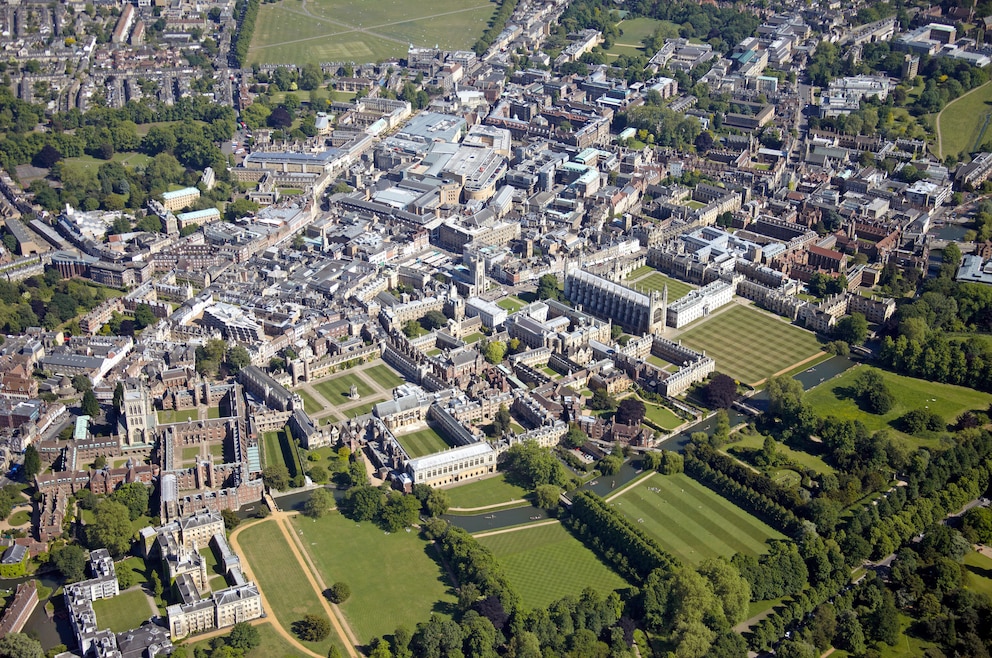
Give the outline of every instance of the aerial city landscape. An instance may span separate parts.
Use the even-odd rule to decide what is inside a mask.
[[[355,658],[836,658],[989,657],[992,641],[992,1],[706,0],[5,0],[0,9],[0,657]]]

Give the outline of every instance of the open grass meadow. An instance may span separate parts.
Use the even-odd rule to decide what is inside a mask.
[[[642,17],[624,20],[618,24],[621,34],[616,40],[614,44],[607,52],[608,57],[613,58],[623,54],[634,56],[643,54],[650,58],[655,53],[644,50],[643,39],[654,34],[656,29],[661,28],[665,31],[669,37],[678,37],[678,26],[668,21],[654,19]]]
[[[504,474],[498,474],[497,476],[471,482],[461,485],[446,489],[449,495],[451,507],[467,509],[505,504],[511,501],[522,500],[527,493],[526,489],[507,481]]]
[[[403,383],[404,379],[394,372],[388,365],[382,363],[369,368],[362,371],[365,375],[384,388],[391,389]]]
[[[965,583],[967,588],[986,595],[992,599],[992,559],[978,552],[972,551],[965,555],[964,560],[965,569],[967,573]]]
[[[809,468],[819,473],[834,473],[835,469],[818,456],[804,451],[794,449],[786,444],[778,443],[777,450],[789,460],[801,466]],[[758,433],[742,434],[738,433],[733,436],[734,442],[726,447],[727,451],[736,456],[740,456],[741,451],[761,450],[763,446],[764,436]]]
[[[84,155],[75,157],[65,158],[63,166],[79,174],[90,171],[96,172],[100,165],[104,164],[108,161],[88,155]],[[133,152],[121,152],[112,154],[111,161],[119,163],[131,169],[138,168],[142,169],[151,161],[151,157],[141,153]]]
[[[144,592],[139,589],[134,589],[122,593],[115,597],[93,601],[93,608],[100,628],[108,628],[115,633],[119,633],[136,628],[149,619],[153,614],[157,614],[157,610],[153,611]]]
[[[373,394],[373,390],[359,377],[351,372],[345,374],[337,375],[329,379],[313,384],[313,388],[332,405],[339,406],[351,401],[349,397],[351,384],[355,385],[360,396],[365,397]]]
[[[953,423],[957,416],[968,410],[987,410],[992,399],[992,395],[959,386],[931,382],[880,370],[880,374],[896,400],[892,409],[884,415],[873,414],[861,409],[852,395],[853,384],[863,367],[855,367],[836,378],[818,386],[806,394],[805,398],[811,405],[817,416],[833,416],[846,420],[859,419],[870,432],[886,429],[916,446],[937,447],[937,439],[916,437],[906,434],[899,429],[898,419],[910,410],[925,407],[941,416],[949,423]]]
[[[634,279],[634,275],[641,270],[635,270],[625,282],[627,286],[644,292],[661,291],[667,284],[668,290],[668,299],[670,303],[683,297],[697,287],[667,276],[656,271],[653,271],[646,276]]]
[[[697,350],[705,350],[707,355],[715,359],[717,370],[747,384],[755,384],[820,352],[820,344],[813,333],[792,325],[783,320],[750,307],[734,304],[729,309],[695,322],[679,337],[683,343]]]
[[[441,434],[431,427],[427,427],[416,431],[396,436],[397,440],[412,458],[415,458],[441,451],[451,447]]]
[[[240,534],[238,543],[248,564],[251,575],[259,586],[272,609],[266,610],[267,615],[274,615],[282,627],[291,632],[293,623],[310,614],[326,617],[317,593],[310,584],[301,566],[293,554],[275,521],[264,521],[244,529]],[[320,643],[302,642],[306,646],[321,655],[327,654],[332,642],[344,651],[333,631],[329,638]]]
[[[374,637],[390,634],[401,624],[413,630],[417,623],[428,619],[432,613],[450,616],[456,600],[452,586],[448,583],[433,547],[419,537],[416,531],[389,533],[370,523],[355,523],[335,511],[316,521],[301,516],[295,517],[292,522],[294,531],[301,532],[301,539],[326,584],[342,581],[350,586],[353,595],[340,606],[361,642],[368,642]]]
[[[287,642],[275,629],[272,623],[266,622],[255,626],[259,633],[260,645],[244,654],[244,658],[310,658]],[[188,645],[189,656],[193,654],[199,648],[208,653],[211,651],[210,640],[206,640]]]
[[[405,57],[409,44],[449,49],[469,49],[485,30],[498,5],[484,0],[436,0],[430,3],[414,3],[395,0],[283,0],[275,4],[262,4],[249,53],[249,63],[298,63],[334,61],[372,62],[395,57]]]
[[[543,607],[567,595],[578,596],[585,587],[592,587],[604,596],[613,590],[627,587],[626,581],[610,569],[592,552],[558,523],[481,537],[477,540],[491,550],[504,570],[514,590],[518,592],[524,606],[535,608]]]
[[[986,83],[948,104],[939,115],[941,158],[947,155],[957,155],[963,152],[967,153],[979,149],[992,134],[988,129],[992,114],[992,83]]]
[[[784,539],[784,535],[685,474],[667,476],[652,475],[611,501],[611,505],[655,539],[661,547],[688,564],[695,565],[708,558],[722,556],[729,557],[738,552],[755,555],[766,552],[766,542],[770,539]]]

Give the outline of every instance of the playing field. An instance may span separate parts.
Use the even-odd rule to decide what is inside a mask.
[[[715,359],[717,370],[748,384],[755,384],[820,352],[819,342],[814,334],[794,326],[783,320],[755,309],[734,304],[728,309],[708,318],[699,321],[679,336],[684,344],[698,350],[705,350],[707,355]]]
[[[502,504],[517,500],[522,500],[528,491],[522,487],[507,482],[503,473],[495,477],[479,480],[447,489],[452,508],[465,508],[469,509]]]
[[[401,435],[396,435],[397,440],[407,452],[411,458],[415,458],[441,451],[451,447],[437,431],[430,427],[427,427],[417,431]]]
[[[93,601],[93,608],[100,628],[108,628],[115,633],[120,633],[128,630],[137,628],[154,614],[158,614],[157,610],[152,610],[147,597],[139,588],[122,593],[115,597]]]
[[[962,152],[967,153],[979,149],[992,134],[988,127],[992,117],[992,83],[987,83],[949,103],[939,115],[941,158],[950,155],[958,156]]]
[[[332,405],[339,406],[351,401],[349,397],[351,384],[355,385],[360,396],[364,397],[373,394],[373,389],[355,374],[347,373],[313,384],[313,388]]]
[[[267,615],[274,616],[281,626],[291,633],[293,623],[301,619],[307,614],[313,614],[326,619],[326,614],[318,598],[318,594],[310,584],[302,568],[289,547],[276,522],[269,520],[254,525],[243,530],[238,538],[238,544],[246,559],[251,575],[259,586],[272,609],[266,610]],[[322,655],[327,654],[332,642],[342,647],[333,631],[328,638],[320,643],[302,642],[306,646]]]
[[[654,473],[609,503],[636,524],[658,543],[661,547],[686,563],[695,565],[708,558],[720,556],[730,557],[737,552],[755,555],[765,552],[767,539],[783,539],[783,535],[687,475],[681,474],[665,476]]]
[[[558,523],[481,537],[477,540],[491,550],[504,570],[514,590],[519,593],[524,606],[535,608],[543,607],[567,595],[578,596],[585,587],[592,587],[604,596],[613,590],[625,588],[627,583],[600,561],[598,557],[570,534]]]
[[[936,440],[913,437],[900,431],[897,426],[899,418],[909,411],[918,408],[926,408],[940,415],[949,423],[953,423],[957,416],[968,410],[987,410],[992,399],[991,395],[960,386],[936,383],[879,370],[882,377],[896,401],[892,409],[884,415],[873,414],[862,410],[852,395],[853,383],[863,368],[856,367],[810,391],[805,398],[812,406],[817,416],[834,416],[845,420],[856,419],[861,421],[870,432],[885,429],[911,442],[913,446],[926,445],[933,447],[938,445]]]
[[[391,389],[398,386],[404,382],[403,378],[398,375],[387,365],[381,363],[364,370],[362,373],[384,388]]]
[[[432,613],[448,617],[455,601],[453,591],[436,559],[434,549],[417,535],[417,531],[389,533],[370,523],[354,523],[334,511],[316,521],[301,516],[294,517],[293,524],[295,531],[302,532],[301,538],[326,585],[343,580],[351,587],[352,595],[341,607],[361,642],[368,642],[374,637],[392,633],[401,624],[413,630],[417,623],[429,619]]]
[[[429,3],[406,2],[398,0],[283,0],[274,4],[265,4],[261,6],[248,58],[250,63],[288,63],[302,65],[308,62],[372,62],[394,57],[405,57],[409,44],[429,47],[439,46],[443,49],[469,49],[485,30],[498,5],[484,0],[435,0]]]

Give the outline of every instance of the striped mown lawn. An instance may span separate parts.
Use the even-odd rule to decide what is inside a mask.
[[[685,474],[664,476],[656,474],[642,480],[639,484],[611,501],[611,505],[657,541],[661,547],[688,564],[696,565],[707,558],[721,556],[729,557],[738,552],[756,555],[766,552],[766,540],[786,538],[782,534]]]
[[[602,562],[593,552],[557,523],[479,538],[478,541],[491,550],[504,570],[513,588],[519,593],[524,606],[534,608],[543,607],[567,595],[578,596],[585,587],[592,587],[604,596],[613,590],[627,587],[627,583]]]
[[[324,409],[324,405],[318,402],[315,397],[302,388],[295,391],[304,401],[304,407],[306,412],[311,415]]]
[[[385,364],[379,364],[367,369],[363,373],[381,386],[387,389],[391,389],[402,384],[404,380]]]
[[[528,491],[520,486],[506,482],[505,475],[501,473],[497,476],[452,487],[447,490],[451,503],[451,507],[460,508],[472,508],[507,503],[512,500],[522,500]]]
[[[692,285],[669,277],[656,271],[646,276],[635,281],[630,278],[626,281],[626,285],[644,292],[661,291],[667,285],[669,294],[668,299],[670,303],[683,297],[697,287]]]
[[[412,433],[396,436],[397,439],[412,458],[415,458],[434,453],[449,448],[450,446],[439,433],[432,428],[429,427]]]
[[[754,384],[822,351],[818,341],[813,333],[792,325],[784,320],[749,307],[734,304],[731,308],[702,320],[679,336],[683,343],[694,349],[703,350],[716,361],[717,370],[748,384]]]
[[[355,385],[360,396],[364,397],[373,394],[373,390],[361,379],[356,375],[351,373],[336,376],[328,380],[322,381],[313,385],[319,394],[333,405],[337,406],[348,402],[351,384]]]

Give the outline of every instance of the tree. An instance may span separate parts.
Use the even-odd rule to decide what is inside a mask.
[[[439,517],[445,514],[450,506],[450,497],[447,491],[433,488],[424,501],[422,505],[424,513],[430,517]]]
[[[447,317],[439,311],[430,311],[420,319],[420,323],[425,329],[432,330],[443,328],[447,323]]]
[[[413,496],[405,495],[396,491],[391,491],[387,497],[385,503],[381,508],[379,520],[381,525],[390,532],[397,532],[416,523],[420,506],[419,501]]]
[[[40,456],[37,450],[33,445],[29,445],[26,449],[24,455],[24,463],[23,468],[25,480],[29,482],[41,471],[41,463]]]
[[[232,628],[227,641],[231,647],[247,652],[261,645],[261,640],[260,634],[257,628],[246,622],[240,622],[235,624]]]
[[[501,404],[499,409],[495,415],[492,425],[493,429],[493,434],[498,437],[501,436],[511,429],[512,416],[506,406]]]
[[[547,299],[560,300],[562,295],[559,286],[558,278],[553,274],[545,274],[540,277],[538,281],[537,294],[538,299]]]
[[[149,501],[149,495],[148,488],[142,483],[138,482],[124,483],[109,497],[114,501],[123,505],[127,508],[130,520],[134,521],[147,512]]]
[[[562,490],[557,486],[549,484],[547,485],[539,485],[535,490],[535,499],[538,506],[547,510],[552,510],[557,509],[559,502],[559,497]]]
[[[569,429],[564,440],[566,446],[570,448],[580,448],[585,445],[589,438],[588,436],[581,428],[578,424],[573,422],[569,424]]]
[[[644,402],[635,397],[628,397],[619,402],[614,419],[616,422],[629,425],[640,425],[646,413],[646,408]]]
[[[283,106],[279,106],[270,113],[267,119],[268,127],[279,129],[284,129],[289,127],[292,125],[293,119],[289,111]]]
[[[122,382],[118,381],[115,387],[113,397],[113,406],[117,414],[121,414],[123,408],[124,388]]]
[[[342,604],[350,598],[351,594],[350,586],[341,580],[332,584],[328,591],[327,598],[332,602],[336,604]]]
[[[492,364],[497,365],[501,363],[505,357],[507,349],[506,345],[503,341],[495,340],[487,343],[484,349],[484,356],[487,361]]]
[[[228,349],[226,353],[226,364],[232,373],[236,373],[251,364],[250,356],[246,348],[241,345],[235,345]]]
[[[268,466],[263,470],[263,480],[266,486],[271,489],[284,490],[288,487],[289,473],[286,466],[280,464]]]
[[[325,639],[329,635],[331,628],[330,622],[327,618],[309,614],[302,619],[293,624],[293,630],[302,640],[314,642],[319,642]]]
[[[134,316],[135,320],[135,324],[138,329],[142,329],[156,323],[156,318],[150,306],[142,303],[137,305]]]
[[[323,484],[327,482],[329,478],[329,474],[324,466],[317,465],[310,468],[308,475],[314,483]]]
[[[323,74],[319,67],[313,63],[309,63],[303,66],[300,76],[300,81],[299,85],[302,90],[315,90],[323,83]]]
[[[129,511],[125,505],[110,499],[107,499],[99,503],[95,511],[93,523],[87,526],[87,541],[93,548],[106,547],[114,557],[119,558],[127,554],[130,548],[133,536]]]
[[[323,517],[334,502],[333,497],[327,489],[321,487],[312,492],[304,507],[304,514],[315,519]]]
[[[234,201],[226,205],[225,212],[225,219],[232,221],[236,220],[253,213],[259,209],[259,205],[255,202],[248,199],[242,198]]]
[[[358,485],[348,490],[344,502],[344,507],[348,512],[349,517],[357,521],[369,521],[378,517],[384,503],[382,490],[366,485]]]
[[[100,406],[92,390],[88,390],[84,392],[81,404],[81,408],[84,414],[91,417],[99,416],[100,412]]]
[[[705,389],[705,395],[707,402],[712,408],[719,409],[727,409],[731,407],[738,396],[737,389],[737,385],[734,379],[722,373],[715,373],[711,378]]]
[[[234,511],[225,509],[221,513],[224,523],[225,529],[230,531],[234,529],[240,524],[241,520]]]
[[[611,396],[609,394],[605,388],[601,388],[594,391],[593,394],[588,403],[589,408],[595,410],[608,410],[615,409],[617,405],[616,400]]]
[[[860,313],[854,313],[850,315],[843,317],[836,325],[834,329],[834,335],[837,339],[842,340],[852,345],[860,345],[864,343],[868,333],[868,326],[867,321],[864,315]]]
[[[68,544],[55,548],[51,553],[51,561],[62,575],[66,582],[71,583],[84,579],[87,560],[86,553],[82,547],[74,544]]]
[[[0,639],[0,657],[5,658],[43,658],[44,652],[41,643],[27,635],[20,633],[9,633]]]
[[[49,169],[55,165],[58,161],[62,160],[63,156],[56,148],[47,143],[32,159],[32,165],[39,168]]]

